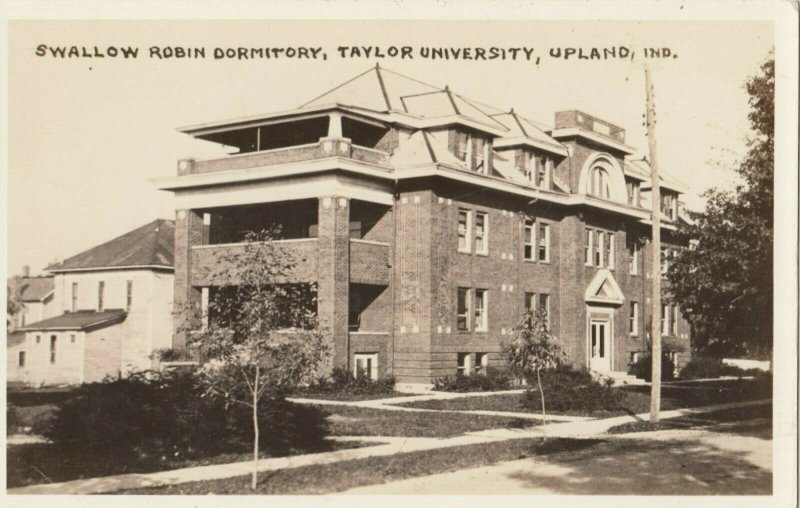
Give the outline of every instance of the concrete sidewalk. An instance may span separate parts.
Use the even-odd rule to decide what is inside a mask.
[[[351,436],[343,439],[384,443],[373,446],[322,453],[267,459],[260,461],[259,468],[260,472],[315,465],[419,451],[530,437],[541,437],[544,430],[548,437],[563,437],[582,438],[597,437],[610,428],[624,423],[648,419],[648,414],[632,416],[625,416],[606,419],[564,423],[548,425],[545,430],[540,427],[525,429],[495,429],[471,433],[449,438],[389,437],[371,437]],[[109,493],[121,490],[142,488],[243,476],[251,473],[252,462],[240,462],[229,464],[203,466],[160,472],[120,475],[9,489],[7,494],[94,494]],[[662,418],[666,419],[692,414],[771,403],[771,400],[760,400],[662,412]]]

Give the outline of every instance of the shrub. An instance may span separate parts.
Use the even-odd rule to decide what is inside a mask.
[[[724,365],[721,359],[715,358],[692,358],[684,367],[680,372],[679,377],[683,379],[714,378],[719,378],[723,371]]]
[[[624,397],[623,393],[613,388],[614,379],[599,380],[592,377],[591,373],[585,370],[578,370],[565,365],[552,369],[541,371],[541,386],[546,398],[546,406],[548,410],[563,412],[573,411],[586,412],[601,410],[613,410],[618,409]],[[541,410],[541,396],[536,378],[534,377],[528,382],[531,386],[526,392],[522,403],[530,409]]]
[[[652,379],[652,363],[651,356],[647,355],[640,358],[632,365],[631,372],[638,378],[643,379],[649,383]],[[674,373],[675,365],[669,357],[668,355],[662,355],[661,370],[661,380],[670,380],[674,379]]]
[[[476,374],[468,376],[447,376],[435,379],[433,383],[433,390],[439,391],[456,392],[470,392],[507,390],[511,388],[511,378],[504,372],[493,369],[487,369],[486,374]]]
[[[223,398],[207,395],[195,372],[140,372],[121,379],[108,379],[102,382],[83,385],[75,391],[74,397],[59,404],[55,416],[38,431],[67,453],[83,453],[140,458],[152,455],[172,455],[205,456],[216,453],[245,450],[252,444],[251,429],[251,408],[241,405],[229,405]],[[261,450],[271,454],[281,454],[290,450],[321,447],[326,429],[323,415],[313,408],[301,407],[279,398],[262,403],[260,414],[262,430]]]
[[[334,368],[330,375],[319,377],[299,393],[320,393],[353,396],[388,394],[393,393],[394,390],[395,380],[393,376],[387,376],[374,380],[364,375],[354,376],[352,372],[342,368]]]

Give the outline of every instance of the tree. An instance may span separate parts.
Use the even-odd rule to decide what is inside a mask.
[[[541,379],[541,371],[555,368],[564,363],[565,354],[557,340],[549,331],[547,313],[546,309],[528,310],[512,330],[512,340],[508,343],[503,345],[507,365],[512,373],[524,379],[531,379],[535,373],[541,398],[543,421],[543,430],[546,426],[546,419],[545,396]]]
[[[13,316],[24,309],[25,306],[22,300],[22,280],[20,276],[14,276],[14,277],[7,279],[7,331],[13,331],[14,325]]]
[[[682,307],[693,328],[693,348],[699,353],[713,356],[742,355],[766,357],[771,355],[773,326],[773,263],[774,99],[774,58],[772,54],[762,66],[760,74],[750,78],[746,84],[750,107],[749,119],[753,133],[748,141],[748,152],[735,170],[742,180],[732,192],[712,189],[703,194],[707,201],[704,212],[690,213],[693,223],[680,225],[677,238],[691,244],[691,248],[682,251],[670,264],[668,274],[672,296]]]
[[[315,319],[316,300],[313,296],[313,289],[305,286],[285,283],[294,266],[294,260],[274,241],[275,231],[264,231],[259,233],[247,232],[242,246],[228,249],[219,254],[208,275],[211,280],[224,281],[209,299],[208,310],[189,316],[189,345],[200,357],[210,361],[203,370],[203,378],[210,394],[222,396],[232,404],[244,405],[252,410],[253,438],[253,468],[250,487],[255,490],[257,482],[260,436],[259,416],[265,404],[280,402],[288,391],[318,376],[328,349],[328,341]]]

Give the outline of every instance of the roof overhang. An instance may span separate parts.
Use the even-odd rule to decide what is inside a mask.
[[[588,140],[608,148],[630,155],[635,153],[634,148],[609,138],[578,127],[571,127],[573,128],[557,129],[549,132],[549,135],[554,138],[580,137]]]
[[[518,136],[520,137],[506,138],[498,138],[493,141],[493,146],[495,149],[502,148],[510,148],[518,146],[527,146],[547,151],[554,154],[566,157],[568,154],[567,148],[559,144],[554,144],[524,136]]]
[[[174,267],[167,265],[129,265],[125,266],[116,266],[94,267],[64,268],[47,268],[44,270],[53,273],[89,272],[104,271],[136,270],[167,270],[174,271]]]

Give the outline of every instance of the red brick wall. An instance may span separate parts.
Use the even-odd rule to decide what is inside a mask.
[[[349,199],[335,196],[320,197],[318,205],[319,226],[318,231],[318,316],[321,324],[333,338],[333,366],[348,367],[348,311],[350,249],[349,244]]]
[[[176,313],[174,321],[174,333],[173,348],[180,349],[186,346],[186,335],[183,329],[185,321],[182,317],[189,307],[200,305],[200,290],[191,286],[192,268],[191,246],[202,244],[204,230],[202,216],[199,212],[191,210],[178,210],[176,213],[174,259],[174,312]]]

